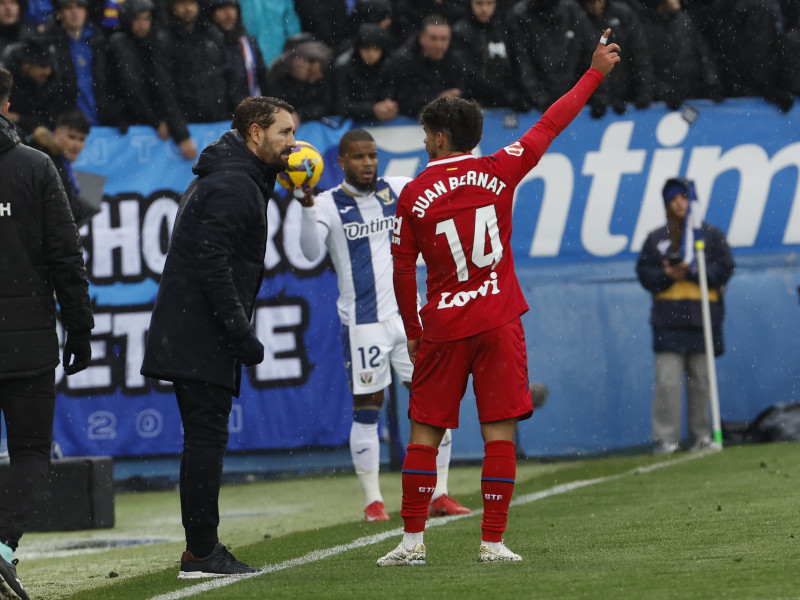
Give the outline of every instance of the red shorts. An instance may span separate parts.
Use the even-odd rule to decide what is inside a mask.
[[[470,374],[473,378],[473,385],[480,424],[513,418],[528,419],[534,411],[528,383],[527,352],[522,321],[517,318],[502,326],[467,338],[446,342],[426,342],[423,334],[414,369],[409,407],[410,417],[416,421],[433,426],[453,429],[458,427],[460,403],[465,392]]]

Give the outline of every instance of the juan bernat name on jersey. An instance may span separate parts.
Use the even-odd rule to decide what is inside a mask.
[[[427,209],[436,198],[461,186],[477,186],[493,192],[498,196],[506,186],[498,177],[482,172],[471,170],[458,177],[451,177],[435,182],[432,187],[425,189],[423,193],[419,195],[412,208],[411,212],[416,214],[419,218],[423,218]]]

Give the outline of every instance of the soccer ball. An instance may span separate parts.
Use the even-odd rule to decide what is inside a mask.
[[[324,171],[324,162],[321,154],[312,144],[302,141],[297,141],[297,145],[293,149],[288,159],[289,166],[286,170],[278,174],[277,181],[285,188],[290,191],[305,184],[313,188],[319,181]]]

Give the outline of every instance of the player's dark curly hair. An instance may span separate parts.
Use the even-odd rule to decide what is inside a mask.
[[[478,145],[482,136],[483,118],[480,106],[476,101],[455,97],[440,97],[427,104],[420,113],[420,123],[434,133],[442,132],[450,143],[451,150],[459,152],[469,152]]]
[[[291,113],[294,112],[294,107],[286,102],[277,98],[261,96],[253,96],[243,99],[236,108],[234,112],[231,128],[239,131],[243,138],[247,139],[249,128],[254,123],[258,124],[262,129],[267,129],[275,120],[275,113],[282,109]]]

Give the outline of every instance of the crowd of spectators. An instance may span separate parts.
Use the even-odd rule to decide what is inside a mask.
[[[38,126],[53,128],[59,114],[78,107],[93,125],[116,126],[123,132],[133,125],[151,125],[162,139],[172,138],[188,160],[198,155],[186,123],[225,121],[245,96],[266,94],[284,99],[297,108],[296,122],[337,115],[362,121],[383,122],[402,114],[414,117],[423,105],[441,95],[471,97],[485,107],[543,111],[577,80],[606,26],[623,49],[623,62],[601,85],[589,102],[592,117],[602,118],[610,107],[617,114],[662,100],[671,110],[694,98],[760,97],[788,112],[800,90],[800,0],[324,0],[0,0],[0,64],[15,76],[9,116],[28,135]]]

